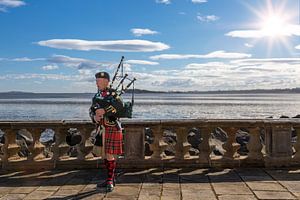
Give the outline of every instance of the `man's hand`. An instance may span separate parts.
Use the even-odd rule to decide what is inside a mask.
[[[105,115],[105,110],[103,109],[97,109],[96,111],[96,115],[94,116],[94,120],[97,122],[101,121],[101,118],[102,120],[104,113]]]

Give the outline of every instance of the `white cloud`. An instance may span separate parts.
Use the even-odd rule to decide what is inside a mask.
[[[191,0],[193,4],[194,3],[206,3],[208,1],[206,0]]]
[[[264,37],[264,35],[262,31],[258,30],[235,30],[237,31],[232,31],[224,35],[228,36],[242,38],[259,38]]]
[[[251,48],[254,47],[252,44],[247,43],[243,44],[247,47]]]
[[[31,73],[27,73],[25,74],[10,74],[2,76],[0,76],[0,79],[20,80],[29,79],[33,79],[50,80],[75,80],[73,79],[79,77],[77,76],[58,74],[41,74]]]
[[[134,28],[135,29],[131,29],[131,33],[132,32],[134,36],[138,37],[144,35],[150,35],[159,34],[157,33],[159,32],[148,29]]]
[[[299,49],[300,49],[300,45],[299,45],[294,48]]]
[[[212,15],[203,16],[200,14],[198,14],[197,17],[197,19],[203,22],[211,22],[216,21],[220,19],[218,16]]]
[[[92,41],[73,39],[54,39],[50,40],[40,41],[37,43],[42,46],[45,46],[59,49],[80,50],[86,51],[95,50],[107,51],[124,52],[147,52],[160,51],[165,50],[170,48],[169,46],[163,43],[159,42],[155,42],[144,40],[125,40],[103,41]]]
[[[160,63],[156,62],[149,61],[143,60],[126,60],[128,61],[124,61],[129,64],[144,65],[157,65]]]
[[[231,59],[244,58],[248,58],[252,56],[251,54],[239,53],[230,52],[222,51],[223,50],[219,51],[212,52],[208,54],[203,56],[205,58],[224,58]]]
[[[236,30],[229,32],[225,34],[227,36],[241,38],[261,38],[270,36],[270,32],[261,29],[259,30]],[[300,25],[290,24],[288,24],[284,26],[275,34],[278,36],[300,36]]]
[[[39,61],[43,61],[47,59],[43,58],[33,58],[23,57],[21,58],[0,58],[0,62],[1,60],[3,61],[7,61],[22,62],[26,62]]]
[[[165,4],[170,4],[172,2],[169,0],[156,0],[156,3]]]
[[[51,58],[47,59],[48,62],[58,64],[62,64],[68,67],[71,67],[77,69],[92,69],[103,68],[103,70],[106,66],[107,68],[111,67],[112,63],[104,62],[97,62],[97,61],[80,58],[71,57],[63,55],[53,55]]]
[[[131,71],[130,76],[138,78],[135,87],[140,89],[169,91],[176,90],[185,91],[198,90],[202,91],[211,90],[254,89],[290,88],[297,87],[300,83],[300,58],[276,58],[260,59],[254,58],[252,59],[241,59],[237,61],[216,62],[198,63],[192,63],[188,64],[183,68],[174,67],[169,69],[165,68],[162,70],[139,72]],[[77,92],[79,91],[86,91],[87,87],[89,87],[91,92],[94,88],[94,71],[89,69],[79,69],[77,75],[51,74],[12,74],[0,76],[1,81],[9,79],[14,80],[22,80],[26,79],[34,81],[57,80],[68,81],[68,83],[80,86],[81,87],[75,87]]]
[[[215,58],[232,59],[247,58],[251,57],[251,54],[237,53],[232,52],[228,52],[221,50],[219,51],[215,51],[204,55],[198,54],[163,54],[152,56],[149,58],[153,60],[166,59],[170,60],[177,59],[181,59],[200,58]]]
[[[230,68],[230,66],[229,65],[222,62],[210,62],[206,63],[191,63],[187,65],[186,65],[185,69],[209,69],[207,70],[214,68]]]
[[[0,11],[6,12],[7,10],[7,8],[13,8],[25,5],[26,3],[24,1],[18,0],[0,0]]]
[[[89,76],[94,76],[95,73],[91,70],[89,69],[79,69],[78,71],[80,75]]]
[[[179,90],[183,91],[200,90],[204,91],[207,90],[230,90],[234,89],[245,90],[245,89],[288,88],[297,87],[300,83],[299,77],[300,75],[300,66],[299,59],[291,58],[272,58],[268,59],[244,59],[244,63],[248,62],[252,64],[247,66],[241,63],[242,61],[234,63],[230,61],[226,62],[191,63],[186,65],[184,69],[151,71],[150,73],[138,73],[139,80],[143,80],[142,84],[137,83],[136,87],[145,89],[160,90]],[[270,62],[276,62],[276,64]]]
[[[231,61],[231,63],[236,64],[242,64],[246,65],[255,64],[255,65],[260,64],[271,63],[269,64],[279,63],[296,64],[300,64],[300,58],[272,58],[260,59],[256,59],[252,58],[254,59],[245,59],[235,60]]]
[[[44,70],[54,70],[60,68],[56,65],[46,65],[41,68]]]
[[[179,12],[178,14],[182,15],[186,15],[186,13],[184,12]]]
[[[24,57],[22,58],[18,58],[10,59],[10,61],[22,62],[26,62],[39,61],[43,61],[46,59],[42,58],[32,58]]]

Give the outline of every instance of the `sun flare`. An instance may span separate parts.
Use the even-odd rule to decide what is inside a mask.
[[[291,36],[296,36],[300,35],[300,26],[295,23],[298,16],[299,11],[296,7],[294,8],[287,8],[287,0],[274,1],[272,0],[262,0],[262,6],[254,7],[249,4],[245,3],[246,7],[247,7],[255,14],[257,18],[256,22],[249,24],[249,27],[253,27],[246,33],[255,39],[249,43],[255,44],[261,41],[265,40],[267,43],[267,54],[269,57],[275,48],[293,53],[293,46],[290,41]]]
[[[285,34],[285,30],[287,23],[284,19],[283,16],[275,15],[270,15],[272,16],[268,16],[264,22],[263,21],[261,30],[264,35],[268,37],[273,37],[284,36]]]

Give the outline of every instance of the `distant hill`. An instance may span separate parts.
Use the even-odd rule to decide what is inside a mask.
[[[180,91],[167,91],[169,92],[161,91],[153,91],[136,89],[135,92],[136,94],[151,93],[184,93],[205,94],[240,94],[261,93],[259,94],[268,93],[280,93],[285,94],[300,93],[300,88],[294,88],[290,89],[267,89],[245,90],[233,90],[221,91],[223,90],[215,91],[184,91],[186,92]],[[92,98],[94,94],[95,93],[37,93],[27,92],[15,91],[11,91],[9,92],[0,92],[0,99],[14,99],[14,98],[18,99],[25,98],[23,99],[30,98]],[[132,90],[129,90],[125,93],[130,94],[131,94]]]
[[[0,99],[12,99],[17,98],[15,99],[20,99],[25,98],[23,99],[34,98],[38,99],[41,98],[92,98],[93,94],[91,93],[40,93],[22,92],[3,92],[1,93],[0,94]]]
[[[289,89],[263,89],[245,90],[227,90],[209,91],[189,91],[186,93],[207,94],[240,94],[257,93],[300,93],[300,88],[293,88]],[[185,93],[187,92],[175,91],[172,93]]]

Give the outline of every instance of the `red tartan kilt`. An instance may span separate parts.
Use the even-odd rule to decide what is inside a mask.
[[[118,128],[114,126],[105,126],[105,153],[112,154],[121,154],[123,153],[122,144],[122,139],[123,135],[122,134],[122,130],[118,130]]]

